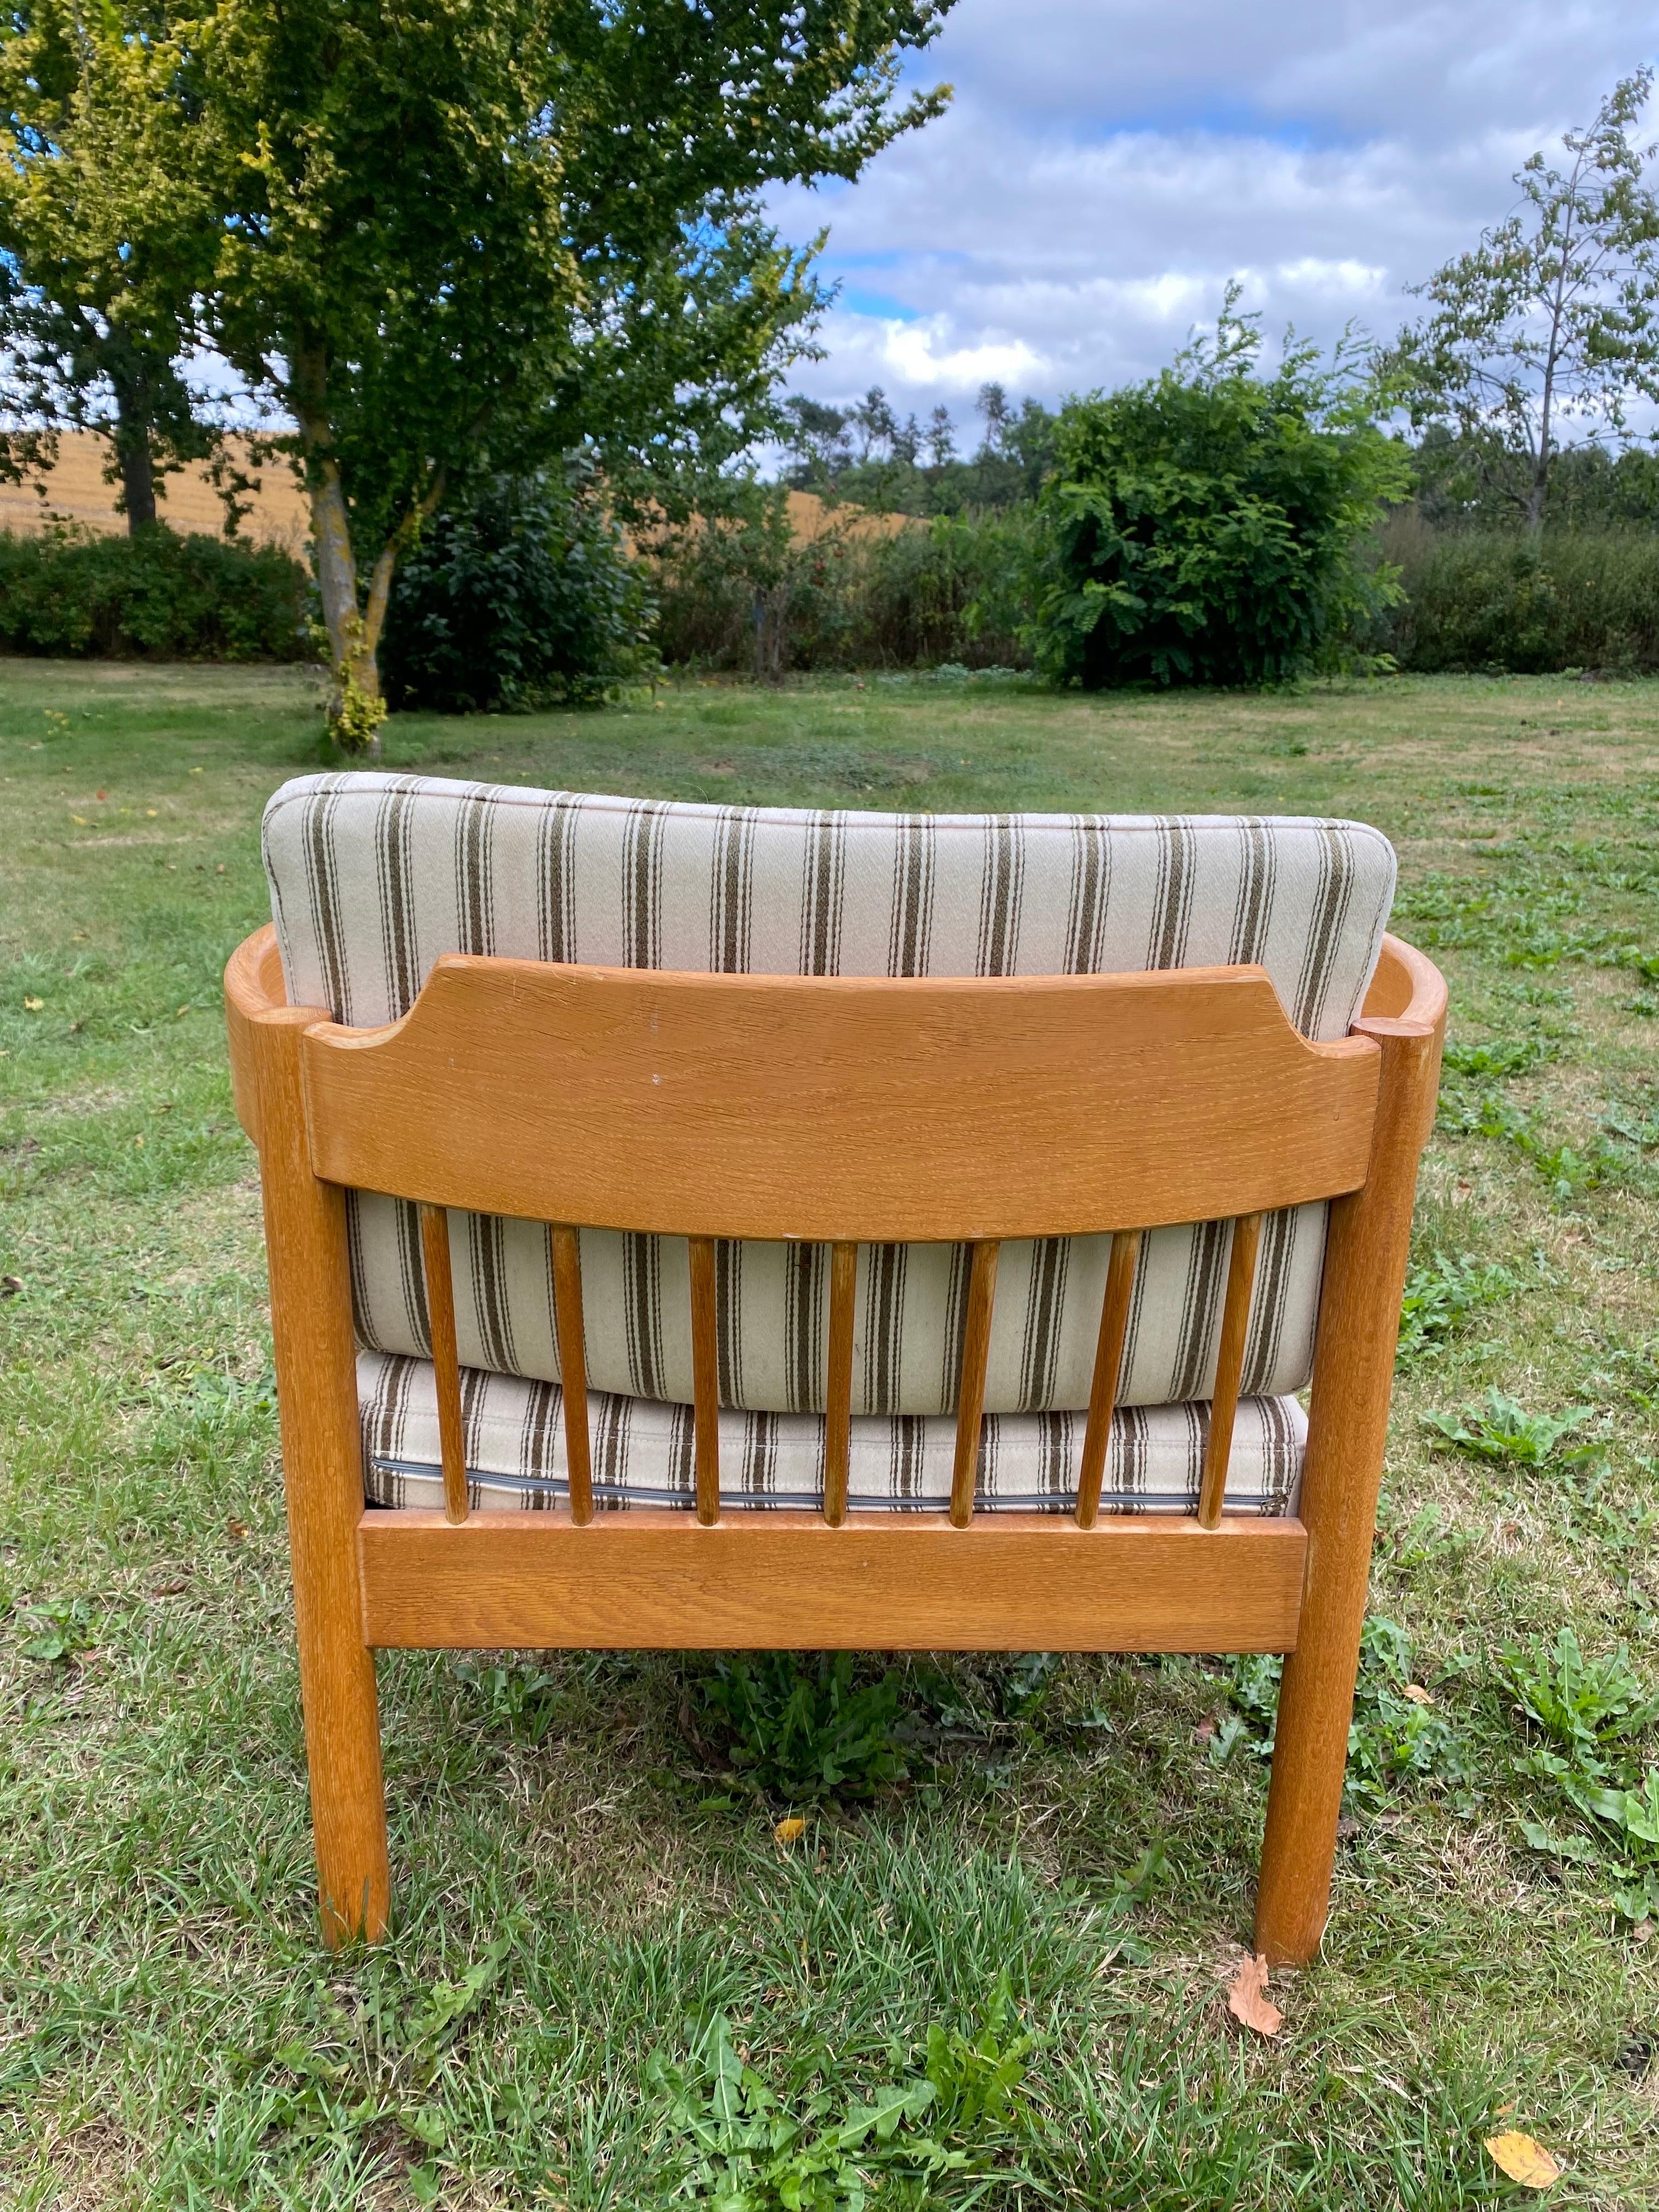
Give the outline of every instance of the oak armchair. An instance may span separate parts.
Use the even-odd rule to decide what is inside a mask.
[[[259,1155],[321,1910],[331,1940],[384,1929],[390,1887],[373,1655],[377,1647],[716,1647],[1256,1651],[1286,1653],[1257,1905],[1257,1945],[1279,1961],[1311,1956],[1325,1923],[1418,1160],[1434,1111],[1446,992],[1431,963],[1384,932],[1395,870],[1387,841],[1361,824],[1237,817],[908,817],[668,805],[377,775],[302,778],[273,796],[264,831],[275,920],[234,955],[225,981],[236,1106]]]

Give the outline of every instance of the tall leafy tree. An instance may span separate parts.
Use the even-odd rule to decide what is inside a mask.
[[[939,110],[945,91],[903,98],[897,84],[901,55],[935,35],[946,0],[210,0],[180,35],[190,53],[179,81],[197,186],[216,203],[217,261],[200,299],[204,331],[292,436],[310,493],[320,591],[336,676],[335,724],[347,741],[368,734],[380,712],[376,650],[397,559],[461,480],[505,465],[519,471],[586,441],[620,487],[648,478],[671,503],[688,470],[717,468],[775,419],[777,373],[803,345],[819,300],[805,255],[790,252],[760,215],[759,194],[772,181],[854,177],[878,149]]]
[[[177,55],[155,25],[139,37],[112,11],[83,10],[69,0],[33,0],[0,20],[0,348],[10,428],[0,441],[0,470],[14,479],[53,459],[63,428],[91,430],[108,441],[109,468],[132,531],[156,520],[158,484],[168,471],[210,450],[214,433],[198,417],[183,369],[192,296],[212,267],[213,239],[199,204],[183,185],[179,117],[173,96]]]
[[[1588,128],[1564,135],[1565,166],[1556,167],[1534,152],[1514,178],[1522,198],[1516,211],[1419,287],[1434,311],[1399,340],[1389,366],[1416,423],[1447,424],[1507,489],[1533,532],[1543,526],[1553,459],[1575,442],[1627,440],[1631,402],[1659,399],[1659,200],[1648,179],[1658,145],[1636,143],[1632,136],[1651,90],[1653,71],[1645,68],[1617,83]]]

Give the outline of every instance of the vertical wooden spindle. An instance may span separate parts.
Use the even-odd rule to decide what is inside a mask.
[[[1087,1528],[1096,1524],[1114,1414],[1141,1234],[1139,1230],[1115,1232],[1112,1238],[1083,1451],[1076,1509],[1077,1525]]]
[[[823,1505],[824,1518],[830,1526],[841,1526],[846,1516],[848,1484],[857,1244],[838,1242],[832,1245],[829,1349],[825,1407],[825,1469]]]
[[[950,1510],[951,1523],[959,1528],[969,1525],[973,1510],[1000,1243],[994,1239],[973,1244]]]
[[[1209,1432],[1201,1477],[1198,1518],[1202,1527],[1213,1530],[1220,1522],[1247,1339],[1250,1304],[1262,1217],[1258,1213],[1238,1218],[1234,1224]]]
[[[586,1376],[585,1339],[579,1237],[575,1227],[554,1224],[551,1229],[555,1304],[564,1415],[569,1504],[573,1522],[584,1526],[592,1518],[590,1432]]]
[[[443,1208],[422,1204],[420,1208],[421,1238],[433,1364],[435,1379],[446,1518],[456,1525],[467,1520],[469,1506],[447,1212]]]
[[[697,1521],[710,1526],[720,1517],[718,1401],[718,1360],[714,1241],[709,1237],[689,1238],[694,1394],[695,1465]]]

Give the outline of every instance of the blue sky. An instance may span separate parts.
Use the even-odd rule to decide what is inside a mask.
[[[958,0],[942,35],[909,71],[914,82],[956,85],[951,112],[884,153],[856,185],[777,193],[773,211],[794,240],[830,225],[824,269],[843,289],[819,336],[828,357],[797,369],[792,388],[840,401],[878,382],[898,405],[924,414],[943,400],[963,422],[988,378],[1046,398],[1150,373],[1168,359],[1194,325],[1211,322],[1231,277],[1275,334],[1287,321],[1328,342],[1352,319],[1385,336],[1413,310],[1405,289],[1508,210],[1516,198],[1510,176],[1528,152],[1589,118],[1612,82],[1659,53],[1654,7],[1623,0]],[[1659,99],[1648,120],[1659,138]]]

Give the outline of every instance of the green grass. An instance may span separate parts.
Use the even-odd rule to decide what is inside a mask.
[[[850,2202],[835,2173],[862,2166],[887,2205],[1437,2208],[1510,2201],[1481,2136],[1522,2127],[1561,2159],[1560,2205],[1659,2207],[1659,1938],[1638,1919],[1659,1853],[1641,1834],[1658,1695],[1659,696],[1651,687],[1447,678],[1254,697],[1055,698],[1019,684],[872,680],[772,693],[691,684],[599,716],[392,724],[387,763],[459,775],[725,799],[943,807],[1242,808],[1352,812],[1382,825],[1402,854],[1401,927],[1451,975],[1457,1057],[1421,1186],[1408,1358],[1396,1393],[1351,1800],[1323,1959],[1273,1988],[1286,2023],[1278,2044],[1239,2041],[1219,1993],[1249,1927],[1273,1691],[1260,1662],[976,1662],[861,1668],[811,1721],[841,1744],[891,1735],[872,1791],[807,1802],[799,1843],[773,1841],[784,1765],[727,1766],[711,1710],[751,1732],[784,1682],[717,1693],[704,1663],[668,1656],[392,1655],[381,1667],[397,1923],[374,1954],[332,1958],[316,1942],[253,1161],[231,1115],[216,990],[224,957],[264,913],[255,827],[267,791],[319,757],[309,675],[0,663],[0,2201],[20,2207],[653,2207],[718,2167],[756,2203]]]

